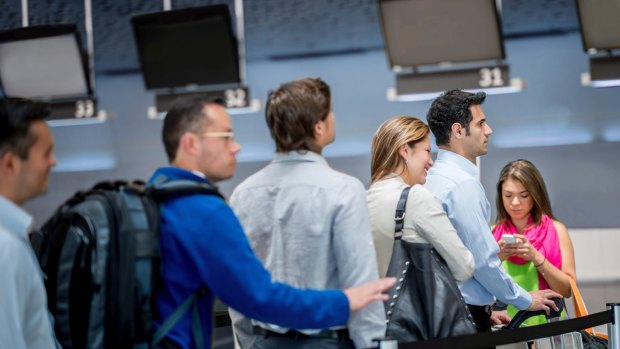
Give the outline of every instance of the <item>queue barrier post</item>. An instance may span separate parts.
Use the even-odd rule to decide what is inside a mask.
[[[612,311],[612,322],[608,323],[607,328],[608,326],[608,343],[610,349],[620,349],[620,303],[607,303],[607,309]]]

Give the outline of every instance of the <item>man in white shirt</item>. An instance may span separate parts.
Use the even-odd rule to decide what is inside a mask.
[[[47,306],[47,299],[41,271],[28,239],[28,231],[33,218],[19,206],[26,201],[46,191],[50,171],[56,162],[53,153],[53,140],[51,132],[44,119],[50,113],[45,104],[19,99],[8,99],[0,98],[0,274],[3,280],[0,286],[0,347],[15,349],[40,349],[57,348]]]

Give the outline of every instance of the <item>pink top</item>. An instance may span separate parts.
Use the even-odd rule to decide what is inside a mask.
[[[544,255],[547,261],[561,270],[562,258],[558,235],[554,222],[549,216],[545,215],[541,216],[541,222],[537,225],[533,225],[533,220],[530,214],[525,230],[523,234],[536,249]],[[521,235],[509,219],[506,219],[504,223],[493,228],[493,235],[498,242],[502,237],[505,234]],[[529,261],[518,256],[513,255],[507,260],[512,263],[521,265]],[[549,286],[539,272],[539,283],[540,289],[548,289]]]

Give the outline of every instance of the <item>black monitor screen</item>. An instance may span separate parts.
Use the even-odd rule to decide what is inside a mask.
[[[132,19],[143,74],[147,89],[178,87],[194,84],[199,85],[233,84],[240,83],[237,42],[232,32],[230,14],[226,5],[215,5],[206,7],[194,8],[137,16]]]
[[[620,0],[578,0],[578,10],[581,28],[582,37],[585,50],[594,49],[603,50],[620,48]]]
[[[429,65],[447,62],[465,62],[503,59],[505,58],[499,19],[494,0],[380,0],[380,6],[385,46],[391,66],[411,67],[421,65]]]

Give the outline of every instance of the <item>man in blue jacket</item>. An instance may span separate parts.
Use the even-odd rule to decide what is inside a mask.
[[[345,290],[300,290],[271,280],[271,276],[253,252],[238,219],[227,204],[217,196],[197,194],[170,199],[164,203],[161,214],[162,286],[157,293],[157,307],[161,319],[166,319],[181,303],[198,290],[205,289],[207,293],[198,300],[199,315],[207,348],[211,340],[213,302],[215,296],[234,309],[251,318],[291,328],[323,328],[345,325],[352,311],[361,309],[375,301],[386,300],[383,292],[395,283],[395,279],[383,279]],[[162,177],[214,184],[233,175],[240,146],[234,140],[231,121],[224,107],[215,102],[197,98],[178,99],[166,115],[162,132],[163,140],[171,166],[158,169],[150,181],[155,181]],[[190,314],[186,314],[169,332],[162,346],[168,348],[196,348],[192,334],[192,322]]]

